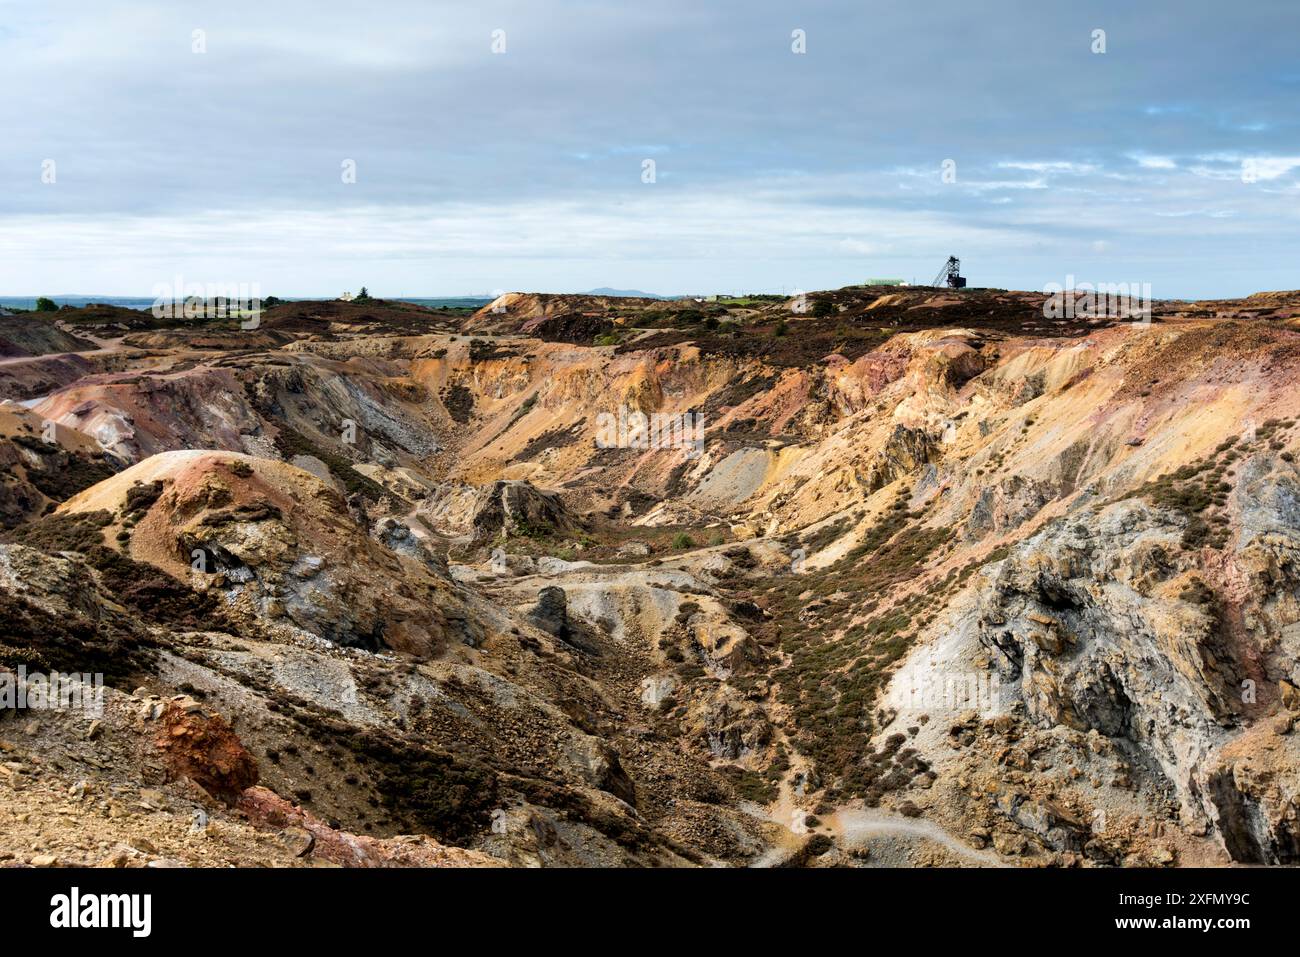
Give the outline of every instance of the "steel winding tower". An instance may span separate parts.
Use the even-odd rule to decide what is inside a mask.
[[[960,260],[955,256],[950,256],[944,266],[930,285],[938,287],[943,286],[950,288],[964,288],[968,281],[960,275]]]

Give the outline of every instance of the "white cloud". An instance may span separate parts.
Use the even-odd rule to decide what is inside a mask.
[[[1030,180],[1001,180],[979,181],[962,181],[959,185],[977,192],[1005,190],[1039,190],[1048,188],[1047,180],[1040,176]]]
[[[1161,218],[1183,218],[1200,217],[1218,219],[1232,218],[1235,214],[1233,210],[1219,209],[1211,209],[1201,208],[1197,209],[1163,210],[1154,212],[1154,215]]]
[[[1150,169],[1170,170],[1178,168],[1178,165],[1174,159],[1168,156],[1140,154],[1130,154],[1130,156],[1141,168]]]
[[[1248,157],[1243,159],[1243,164],[1252,164],[1256,175],[1259,180],[1272,180],[1277,179],[1300,166],[1300,157],[1292,156],[1287,157],[1275,156]]]
[[[1203,178],[1222,180],[1241,180],[1244,174],[1249,174],[1256,181],[1269,181],[1278,179],[1300,166],[1300,156],[1268,155],[1220,152],[1201,155],[1197,157],[1202,163],[1189,169],[1192,173]]]
[[[1097,171],[1099,167],[1095,164],[1066,161],[1002,161],[997,164],[999,168],[1014,169],[1050,174],[1057,173],[1075,175],[1083,175],[1092,173]]]

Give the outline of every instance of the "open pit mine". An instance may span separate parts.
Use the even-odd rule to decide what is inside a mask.
[[[508,293],[478,311],[374,300],[275,303],[254,323],[95,306],[0,317],[0,704],[0,862],[46,866],[776,866],[1165,867],[1300,863],[1300,293],[1263,293],[1230,302],[1156,302],[1141,320],[1046,308],[1044,294],[984,289],[846,287],[805,299],[669,300]]]

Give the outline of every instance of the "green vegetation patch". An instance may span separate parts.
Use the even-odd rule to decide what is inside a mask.
[[[343,484],[349,494],[358,494],[369,501],[378,503],[387,493],[383,486],[357,471],[346,457],[310,442],[306,436],[286,425],[280,425],[275,440],[277,450],[285,461],[291,461],[294,456],[302,455],[315,457],[326,464],[330,470]]]
[[[888,509],[856,548],[833,566],[817,572],[786,578],[766,595],[775,622],[787,621],[811,610],[812,616],[784,630],[777,624],[781,650],[789,656],[789,664],[778,673],[780,701],[790,709],[787,729],[798,751],[812,760],[816,787],[827,787],[829,798],[862,797],[870,806],[878,803],[885,793],[907,787],[915,776],[929,769],[913,750],[903,748],[904,736],[892,736],[878,752],[870,743],[877,729],[872,709],[894,666],[908,651],[929,614],[941,607],[944,592],[954,584],[953,575],[938,589],[928,589],[875,612],[892,589],[915,579],[932,555],[952,537],[949,529],[920,527],[921,514],[906,512],[904,495],[895,503],[903,507]],[[852,618],[866,616],[850,625]]]

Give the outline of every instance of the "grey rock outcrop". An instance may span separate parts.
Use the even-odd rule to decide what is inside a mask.
[[[537,603],[531,611],[529,617],[539,628],[556,637],[563,639],[568,637],[570,630],[567,609],[567,597],[563,588],[556,586],[546,586],[539,591]]]
[[[1297,616],[1296,596],[1300,594],[1300,499],[1294,479],[1260,476],[1244,509],[1243,535],[1227,557],[1233,578],[1251,583],[1236,603],[1252,621],[1248,634],[1233,625],[1233,597],[1206,586],[1201,555],[1180,544],[1186,518],[1132,499],[1060,519],[1014,549],[1004,562],[990,569],[990,585],[978,599],[977,635],[992,656],[1002,682],[1022,701],[1027,717],[1039,727],[1063,726],[1082,732],[1096,731],[1117,743],[1137,767],[1172,784],[1186,825],[1213,828],[1233,859],[1260,863],[1297,861],[1297,815],[1293,790],[1260,770],[1260,763],[1295,743],[1277,737],[1268,709],[1276,707],[1277,689],[1295,666],[1288,629]]]
[[[580,524],[555,493],[537,489],[526,481],[503,481],[484,487],[479,491],[472,518],[473,540],[478,543],[491,541],[499,535],[533,537],[544,535],[572,535],[582,530]]]
[[[445,559],[436,553],[404,523],[390,517],[381,520],[375,527],[373,534],[374,539],[396,553],[415,560],[439,576],[447,577],[449,573]]]

